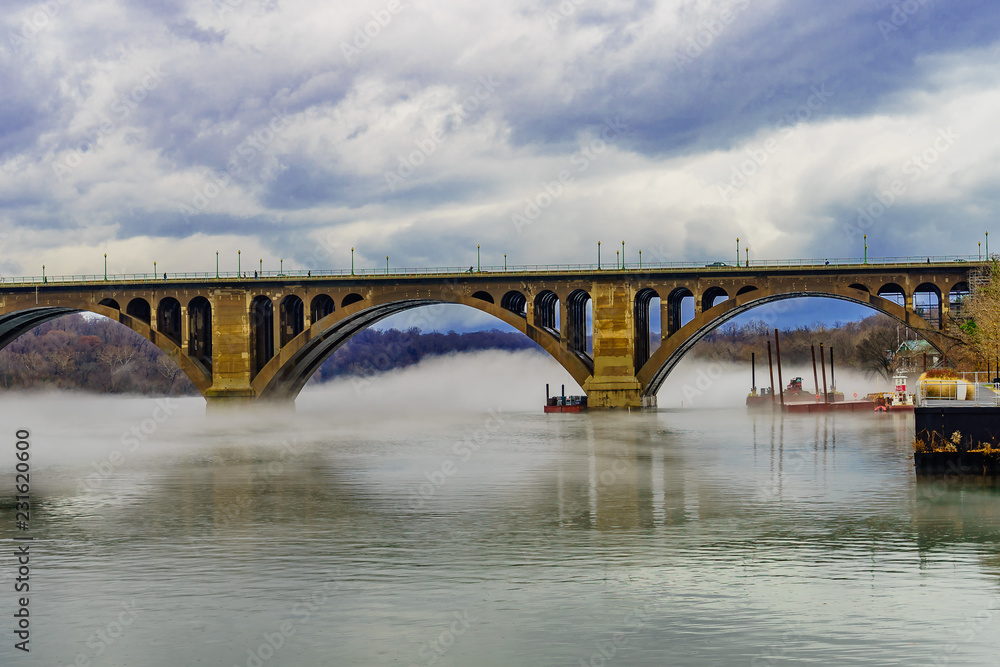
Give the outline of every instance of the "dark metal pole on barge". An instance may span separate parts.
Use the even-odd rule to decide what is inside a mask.
[[[818,402],[819,398],[819,387],[817,370],[815,350],[815,345],[811,345],[812,363],[813,370],[814,376],[814,386],[815,388],[814,393]]]
[[[824,402],[829,402],[829,395],[827,389],[827,384],[825,362],[823,352],[823,344],[821,341],[820,346],[820,354],[821,366],[823,378],[823,390]]]
[[[779,390],[779,397],[782,408],[784,407],[783,390],[783,381],[781,369],[781,362],[778,330],[776,327],[774,331],[775,339],[775,352],[778,370]]]
[[[770,385],[771,389],[770,394],[770,399],[773,409],[774,385],[774,376],[773,369],[771,347],[771,343],[769,339],[767,343],[768,363],[770,379]]]
[[[751,352],[752,372],[752,394],[756,396],[755,372],[755,353]]]
[[[830,386],[831,392],[836,392],[836,388],[834,370],[834,349],[831,347],[829,351],[830,353]]]

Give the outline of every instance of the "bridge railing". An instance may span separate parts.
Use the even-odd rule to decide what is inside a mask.
[[[918,382],[915,403],[918,407],[967,407],[1000,406],[1000,383],[994,383],[995,375],[991,378],[989,373],[981,372],[956,372],[957,377],[947,378],[926,378],[923,382]]]
[[[532,264],[503,266],[499,265],[459,267],[403,267],[322,269],[318,270],[294,269],[274,271],[268,270],[190,272],[48,275],[12,277],[0,277],[0,286],[88,284],[228,280],[237,281],[266,279],[352,277],[377,278],[409,276],[457,276],[473,274],[551,274],[607,272],[621,271],[630,272],[674,271],[695,270],[700,271],[731,271],[759,268],[773,269],[807,267],[823,267],[844,268],[900,266],[909,267],[921,264],[972,264],[981,262],[982,258],[976,255],[917,256],[904,256],[857,258],[791,259],[750,259],[738,264],[734,261],[628,262],[623,266],[613,264]]]

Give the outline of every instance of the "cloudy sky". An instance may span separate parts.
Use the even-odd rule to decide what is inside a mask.
[[[829,3],[773,0],[562,1],[511,2],[395,0],[320,3],[297,0],[51,0],[41,3],[5,0],[0,48],[0,273],[14,275],[100,273],[105,251],[112,271],[213,271],[217,249],[224,269],[236,270],[236,251],[267,268],[344,268],[355,246],[358,266],[424,267],[474,265],[480,243],[483,264],[535,264],[595,262],[598,240],[613,250],[624,239],[630,261],[675,261],[732,258],[737,236],[752,258],[858,257],[865,232],[872,255],[973,255],[1000,211],[1000,65],[1000,5],[986,0],[841,0]]]

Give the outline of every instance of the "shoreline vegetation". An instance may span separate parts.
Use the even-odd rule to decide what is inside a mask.
[[[72,390],[99,393],[171,396],[198,395],[192,383],[169,358],[142,336],[108,319],[85,317],[76,313],[48,322],[22,335],[0,351],[0,390]],[[429,357],[487,350],[542,350],[522,333],[493,330],[462,333],[423,332],[414,328],[405,331],[368,329],[353,337],[325,361],[310,381],[322,383],[341,378],[367,376],[411,366]],[[861,370],[872,375],[891,376],[893,360],[886,357],[886,350],[895,350],[905,331],[884,315],[875,315],[865,319],[831,326],[816,324],[782,330],[782,360],[784,364],[811,364],[811,345],[834,348],[837,368]],[[766,366],[766,343],[774,328],[764,321],[753,321],[740,325],[728,324],[710,333],[689,353],[698,360],[749,365],[751,351],[757,354],[758,369]]]

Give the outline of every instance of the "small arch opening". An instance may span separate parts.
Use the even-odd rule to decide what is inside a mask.
[[[593,335],[592,302],[590,295],[584,290],[576,289],[567,297],[568,336],[569,347],[579,354],[592,356]]]
[[[181,307],[179,301],[172,297],[166,297],[160,300],[157,311],[157,328],[158,332],[165,336],[180,346],[181,340]]]
[[[473,298],[479,299],[487,302],[491,304],[495,303],[492,295],[485,291],[478,291],[473,294]]]
[[[273,356],[274,352],[273,304],[270,298],[261,295],[254,298],[251,302],[249,310],[250,326],[251,369],[255,377]]]
[[[304,330],[304,305],[301,298],[293,294],[285,297],[280,304],[280,344],[282,347],[292,340]]]
[[[335,312],[335,302],[328,294],[321,294],[314,297],[311,302],[310,309],[311,317],[310,322],[314,323]]]
[[[121,309],[119,303],[115,299],[109,298],[105,298],[100,301],[98,305],[109,307],[120,311]]]
[[[688,288],[682,287],[673,290],[668,297],[668,302],[667,307],[668,313],[668,324],[667,322],[668,335],[672,335],[690,321],[694,316],[694,305],[695,301],[693,293]]]
[[[560,335],[560,327],[559,298],[555,293],[549,290],[545,290],[536,296],[534,304],[534,322],[535,326],[545,330],[552,334],[559,339]]]
[[[189,353],[191,357],[200,361],[207,366],[211,368],[212,350],[212,332],[211,305],[207,298],[199,296],[191,300],[188,305],[189,317],[189,339],[188,343]]]
[[[729,298],[728,294],[723,288],[715,286],[710,288],[703,293],[702,300],[702,312],[706,311]]]
[[[515,290],[510,290],[502,298],[501,303],[501,307],[522,317],[526,317],[526,308],[527,300],[524,294]]]
[[[645,288],[638,291],[635,296],[634,313],[635,335],[635,367],[636,373],[647,362],[651,354],[659,347],[660,339],[653,327],[654,319],[656,323],[656,329],[659,329],[660,298],[657,292],[650,288]]]
[[[878,296],[894,303],[904,308],[906,298],[904,289],[896,283],[888,283],[880,288],[877,293]]]
[[[128,304],[126,308],[126,314],[147,324],[151,323],[151,308],[149,302],[142,298],[133,298]]]
[[[363,297],[356,293],[351,293],[344,297],[342,301],[341,307],[345,308],[350,305],[358,302],[363,301]]]
[[[941,293],[938,287],[931,283],[923,283],[915,289],[913,297],[913,307],[915,313],[923,318],[937,328],[941,328]]]
[[[964,319],[965,315],[964,311],[969,298],[970,292],[969,284],[965,280],[952,286],[948,293],[949,313],[952,318],[960,319]]]

